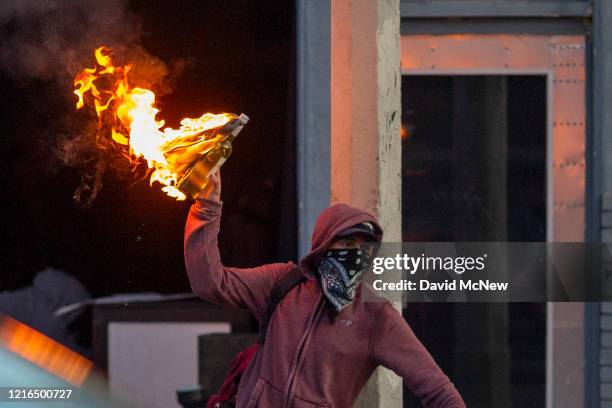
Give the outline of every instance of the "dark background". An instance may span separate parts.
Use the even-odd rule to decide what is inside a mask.
[[[402,76],[402,221],[403,241],[462,242],[546,242],[546,79],[542,76]],[[489,407],[501,405],[523,407],[542,407],[545,403],[546,303],[428,303],[408,303],[404,311],[405,318],[437,362],[453,380],[469,407]],[[404,406],[411,407],[418,403],[406,388]],[[505,160],[504,176],[495,171],[496,163]]]
[[[293,11],[291,1],[152,1],[134,0],[127,6],[142,26],[142,45],[150,54],[171,65],[177,61],[186,62],[185,68],[172,84],[173,92],[158,99],[163,118],[168,126],[176,127],[181,117],[196,117],[205,112],[245,112],[252,119],[236,141],[232,156],[222,169],[224,212],[221,231],[222,258],[226,265],[245,266],[292,259],[296,256],[294,118],[294,58]],[[50,265],[75,275],[96,296],[114,293],[143,291],[178,292],[190,290],[183,263],[183,228],[190,202],[177,202],[146,181],[134,185],[109,173],[105,175],[103,188],[90,209],[78,209],[72,197],[81,177],[82,169],[64,166],[56,157],[57,137],[63,130],[63,118],[74,114],[72,89],[59,89],[57,81],[41,79],[15,80],[13,76],[0,72],[1,139],[3,216],[1,225],[5,236],[5,253],[0,280],[0,290],[12,289],[29,284],[37,271]],[[20,30],[17,23],[1,28],[5,30]]]

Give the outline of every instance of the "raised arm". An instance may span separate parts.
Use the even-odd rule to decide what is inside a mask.
[[[403,378],[406,385],[420,400],[424,407],[431,408],[465,408],[465,404],[454,385],[438,366],[398,311],[390,303],[385,303],[375,323],[371,339],[371,354],[377,363],[390,369]]]
[[[284,273],[292,268],[292,264],[271,264],[258,267],[245,269],[224,267],[221,261],[218,248],[217,237],[219,230],[222,204],[219,200],[220,182],[220,177],[216,174],[212,180],[212,190],[204,191],[191,208],[187,219],[184,243],[184,252],[186,268],[192,289],[195,293],[204,299],[217,304],[247,308],[258,320],[266,306],[266,300],[274,284]]]

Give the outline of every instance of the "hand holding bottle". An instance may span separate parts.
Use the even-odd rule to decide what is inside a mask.
[[[221,198],[221,181],[220,170],[219,170],[212,174],[208,177],[208,181],[202,190],[199,196],[208,200],[216,202],[220,202]]]
[[[187,169],[177,182],[177,188],[186,195],[195,198],[199,196],[205,197],[209,195],[214,199],[220,200],[220,176],[212,180],[209,176],[220,168],[230,155],[232,151],[232,143],[238,134],[244,127],[249,119],[244,113],[239,116],[233,115],[234,118],[221,127],[209,130],[215,134],[207,134],[210,138],[203,141],[207,146],[206,150],[199,152],[200,156],[197,160],[187,167]]]

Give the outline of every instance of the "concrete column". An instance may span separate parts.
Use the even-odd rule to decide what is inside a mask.
[[[401,150],[400,131],[401,99],[399,7],[399,0],[331,0],[331,203],[345,202],[371,211],[378,217],[385,231],[385,242],[401,242]],[[380,368],[374,375],[360,396],[357,407],[400,407],[402,403],[402,380],[389,370]]]

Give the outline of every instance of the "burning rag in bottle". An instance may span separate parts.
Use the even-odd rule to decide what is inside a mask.
[[[142,161],[146,161],[151,183],[159,182],[164,192],[178,200],[184,200],[188,195],[195,198],[206,184],[209,176],[219,168],[231,153],[233,140],[250,119],[244,114],[239,116],[231,113],[212,114],[206,113],[197,118],[183,118],[178,129],[165,127],[165,121],[156,118],[160,110],[156,107],[156,96],[152,90],[132,85],[133,64],[114,65],[111,51],[108,47],[102,46],[94,50],[96,63],[94,67],[82,69],[74,78],[74,92],[78,99],[76,106],[77,110],[87,106],[89,110],[96,113],[97,123],[95,138],[97,147],[113,152],[126,159],[134,171]]]

